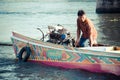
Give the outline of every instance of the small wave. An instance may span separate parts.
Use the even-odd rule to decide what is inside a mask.
[[[24,15],[33,14],[35,13],[27,12],[0,12],[0,14],[23,14]]]
[[[0,46],[12,46],[12,43],[0,43]]]
[[[67,14],[69,13],[67,12],[7,12],[1,11],[0,14],[7,15],[13,15],[11,14],[16,15],[27,15],[40,14]],[[75,14],[72,12],[70,13],[69,14]]]
[[[0,73],[5,73],[12,72],[10,70],[1,70]]]

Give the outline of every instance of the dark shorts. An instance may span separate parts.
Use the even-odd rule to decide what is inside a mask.
[[[80,39],[79,46],[81,47],[85,47],[85,43],[88,39],[89,38],[85,38],[81,37]]]

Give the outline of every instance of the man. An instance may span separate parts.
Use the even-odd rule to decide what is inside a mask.
[[[96,42],[97,36],[97,32],[94,26],[94,25],[91,20],[87,18],[84,11],[83,10],[79,10],[78,12],[77,25],[77,38],[75,44],[77,46],[84,47],[85,45],[85,43],[88,39],[89,41],[89,43],[92,48],[93,44],[97,44],[97,40]]]

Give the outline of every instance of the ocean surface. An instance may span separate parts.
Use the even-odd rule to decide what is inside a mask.
[[[85,10],[87,17],[91,19],[93,22],[98,32],[98,43],[120,46],[120,14],[97,14],[95,13],[96,5],[96,0],[0,0],[0,43],[3,43],[7,44],[11,43],[10,37],[12,36],[12,32],[14,31],[25,35],[36,39],[40,39],[42,34],[35,28],[39,28],[38,27],[42,29],[44,33],[47,33],[47,26],[50,25],[55,25],[60,24],[67,28],[74,37],[76,37],[76,24],[77,12],[80,8],[81,9]],[[116,76],[112,74],[102,73],[93,73],[88,71],[82,70],[76,70],[64,69],[47,66],[42,64],[32,63],[26,62],[28,63],[18,63],[15,59],[15,57],[13,49],[11,46],[0,46],[0,80],[120,80],[120,76]]]

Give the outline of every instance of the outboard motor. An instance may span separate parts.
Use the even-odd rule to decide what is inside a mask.
[[[75,41],[73,37],[72,39],[70,32],[66,31],[68,30],[66,29],[62,26],[58,24],[57,26],[48,26],[48,32],[44,37],[44,35],[43,31],[39,28],[37,28],[38,30],[42,32],[43,36],[40,40],[43,40],[44,42],[44,38],[47,36],[50,38],[46,41],[48,42],[56,44],[64,45],[68,46],[69,45],[73,47],[76,47],[74,45]]]
[[[49,32],[49,40],[46,42],[49,42],[57,44],[66,45],[70,44],[70,40],[66,38],[68,38],[69,35],[70,37],[70,33],[67,33],[67,30],[60,25],[55,26],[54,27],[52,26],[48,26]]]

